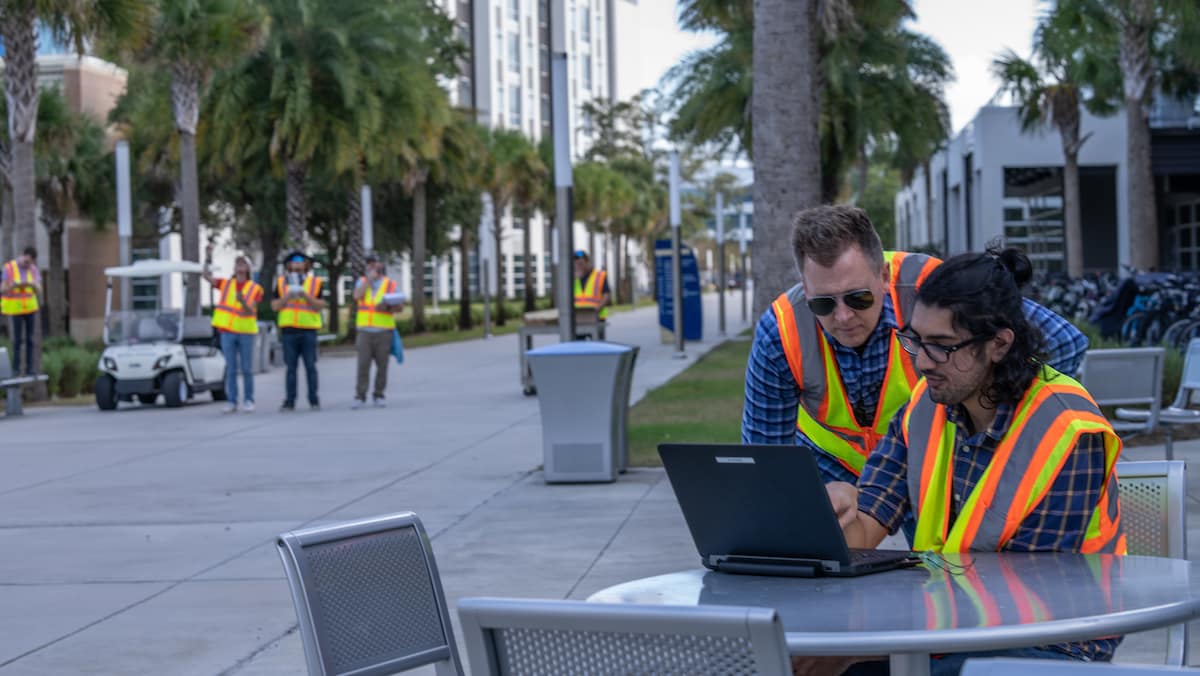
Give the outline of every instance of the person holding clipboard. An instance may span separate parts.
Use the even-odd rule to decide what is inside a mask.
[[[404,295],[397,291],[397,283],[385,276],[383,265],[375,255],[369,255],[366,260],[366,274],[359,279],[352,295],[357,304],[356,319],[356,329],[357,373],[355,399],[351,408],[358,409],[365,407],[371,363],[374,362],[376,370],[372,395],[372,405],[378,408],[384,407],[388,368],[388,358],[392,355],[393,337],[396,327],[393,313],[403,310]]]
[[[38,299],[41,293],[41,282],[36,263],[37,253],[35,247],[26,247],[19,257],[6,263],[0,278],[0,314],[11,318],[11,333],[13,348],[13,356],[12,365],[14,374],[34,375],[33,334],[35,327],[35,319],[39,306]],[[25,359],[25,367],[23,373],[20,369],[23,348]]]

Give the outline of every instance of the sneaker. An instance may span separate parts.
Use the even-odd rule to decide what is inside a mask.
[[[253,413],[256,407],[253,401],[245,401],[241,407],[241,411],[245,413]]]
[[[314,411],[318,411],[320,410],[320,406],[319,402],[310,402],[310,410]]]
[[[234,402],[230,402],[224,406],[221,413],[230,414],[237,412],[238,408],[237,404]]]
[[[292,412],[295,408],[294,403],[288,402],[284,402],[281,406],[279,410],[281,412]]]
[[[354,410],[359,410],[365,407],[366,403],[365,400],[357,399],[357,398],[352,402],[351,409]]]
[[[380,397],[378,398],[374,398],[372,403],[375,408],[384,408],[386,405],[384,398]]]

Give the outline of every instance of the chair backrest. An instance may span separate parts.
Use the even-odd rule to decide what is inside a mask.
[[[8,379],[13,377],[13,370],[11,360],[7,348],[0,347],[0,380]]]
[[[701,674],[786,676],[792,673],[782,624],[774,609],[727,606],[661,606],[587,603],[575,601],[514,599],[462,599],[457,606],[472,673],[478,676],[591,673],[600,674]]]
[[[1161,676],[1165,674],[1198,673],[1195,669],[1149,665],[1121,664],[1107,664],[1068,660],[1039,660],[1004,658],[976,658],[967,660],[961,672],[961,676],[1028,676],[1032,674],[1060,675],[1065,676],[1095,676],[1099,674],[1107,676]]]
[[[1193,338],[1187,345],[1179,390],[1175,400],[1171,406],[1185,408],[1190,404],[1193,393],[1200,391],[1200,338]]]
[[[1127,461],[1117,463],[1121,520],[1126,538],[1129,554],[1186,559],[1186,504],[1185,465],[1184,461]]]
[[[432,663],[437,665],[438,674],[462,674],[443,592],[428,538],[420,521],[412,512],[295,531],[281,535],[276,543],[286,571],[297,614],[309,675],[329,676],[352,673],[358,676],[392,674]]]
[[[1157,427],[1161,402],[1165,349],[1160,347],[1090,350],[1086,352],[1081,371],[1080,381],[1100,406],[1121,405],[1146,405],[1151,413],[1145,427],[1150,431]]]

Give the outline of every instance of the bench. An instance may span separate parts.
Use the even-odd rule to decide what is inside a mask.
[[[48,381],[48,375],[42,375],[15,377],[13,368],[7,348],[0,347],[0,388],[4,389],[6,394],[6,416],[18,416],[23,415],[22,387],[27,384]]]

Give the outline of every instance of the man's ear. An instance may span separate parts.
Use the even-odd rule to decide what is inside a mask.
[[[882,266],[881,271],[881,280],[886,288],[890,283],[891,275],[891,271],[890,269],[891,263],[885,260]]]
[[[1015,339],[1015,334],[1011,328],[1001,328],[997,333],[988,343],[991,361],[997,363],[1003,360],[1012,346]]]

